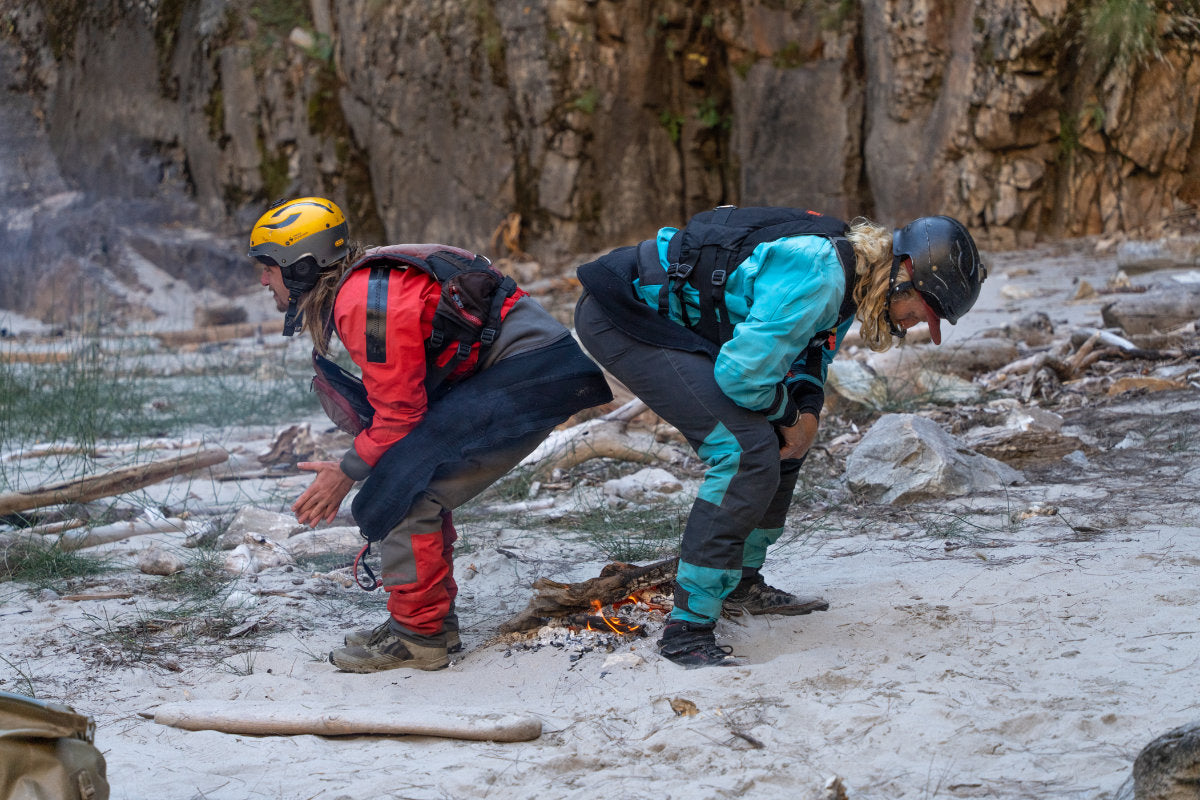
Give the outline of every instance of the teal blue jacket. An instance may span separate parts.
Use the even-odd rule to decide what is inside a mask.
[[[730,273],[725,288],[725,304],[734,327],[732,338],[719,349],[713,373],[720,388],[735,403],[750,410],[763,411],[773,423],[794,424],[797,412],[820,414],[827,370],[853,320],[853,316],[838,325],[838,315],[845,291],[845,275],[832,244],[820,235],[800,235],[767,242],[756,247],[749,257]],[[666,248],[678,229],[667,227],[659,230],[656,240],[659,259],[665,270],[669,265]],[[634,291],[650,308],[658,309],[660,286],[643,286],[635,279]],[[699,318],[698,292],[686,283],[683,291],[689,319]],[[684,319],[678,296],[671,293],[669,317],[682,325]],[[780,404],[778,387],[782,385],[790,402]]]

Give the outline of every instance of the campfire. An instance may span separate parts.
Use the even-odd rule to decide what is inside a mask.
[[[660,618],[670,609],[670,600],[663,591],[674,579],[678,559],[670,559],[643,566],[621,563],[612,563],[603,568],[599,577],[574,584],[566,584],[540,577],[533,585],[535,593],[526,609],[500,626],[501,633],[514,633],[534,630],[554,623],[582,629],[622,634],[634,633],[655,613]],[[638,616],[645,616],[645,620],[638,622]]]
[[[539,618],[539,625],[508,632],[504,637],[508,645],[505,655],[510,657],[514,651],[536,651],[549,646],[569,653],[569,662],[573,665],[590,653],[611,654],[624,647],[632,640],[645,637],[660,627],[671,606],[670,597],[662,592],[670,590],[665,587],[653,586],[629,594],[614,601],[590,600],[586,610]]]
[[[604,602],[598,599],[590,600],[590,612],[571,614],[563,618],[563,623],[568,627],[594,632],[644,636],[645,618],[641,624],[634,622],[634,617],[643,618],[648,617],[657,612],[661,617],[670,611],[669,601],[661,594],[659,587],[650,587],[608,604],[607,612]]]

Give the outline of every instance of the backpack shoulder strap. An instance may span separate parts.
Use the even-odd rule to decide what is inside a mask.
[[[699,292],[700,318],[693,327],[685,316],[684,323],[712,341],[722,343],[732,337],[732,328],[725,305],[725,287],[729,274],[748,258],[760,244],[791,236],[804,235],[819,235],[833,242],[846,278],[846,293],[838,318],[855,313],[852,298],[854,270],[853,251],[845,237],[847,226],[843,221],[811,211],[784,207],[745,207],[722,206],[693,216],[684,228],[674,236],[668,246],[669,275],[682,279],[672,290],[682,293],[682,280],[686,280]]]
[[[384,363],[386,359],[388,285],[391,271],[395,269],[417,268],[439,282],[460,269],[445,257],[473,260],[480,257],[463,249],[437,244],[400,244],[370,249],[354,262],[342,277],[335,291],[335,296],[350,275],[362,269],[370,269],[367,288],[366,353],[368,363]]]

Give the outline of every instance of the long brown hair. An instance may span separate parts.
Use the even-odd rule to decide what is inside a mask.
[[[856,258],[856,271],[858,278],[853,293],[857,308],[856,317],[861,323],[860,334],[865,344],[874,352],[887,351],[894,343],[887,316],[890,275],[892,260],[892,231],[865,218],[860,217],[851,221],[847,238],[853,246]]]
[[[302,296],[299,302],[299,309],[303,314],[303,330],[307,331],[313,342],[315,350],[322,355],[328,355],[332,327],[331,322],[337,289],[347,271],[363,254],[363,248],[357,244],[351,244],[348,253],[341,261],[321,272],[316,285]]]

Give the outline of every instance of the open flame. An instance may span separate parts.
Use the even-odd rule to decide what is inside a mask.
[[[598,600],[591,600],[592,613],[585,626],[587,630],[603,632],[611,632],[619,634],[626,634],[638,631],[640,626],[631,623],[617,616],[609,616],[605,614],[603,604]],[[631,597],[613,604],[613,610],[625,605],[636,604],[638,599]]]

